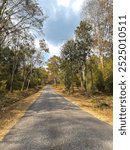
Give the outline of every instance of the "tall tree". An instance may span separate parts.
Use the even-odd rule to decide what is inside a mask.
[[[48,61],[48,68],[47,68],[49,73],[50,79],[53,80],[54,85],[56,85],[56,87],[59,80],[60,65],[60,57],[56,56],[51,57]]]
[[[28,89],[30,83],[31,75],[35,66],[39,66],[42,64],[44,52],[48,51],[45,41],[42,41],[42,47],[38,50],[35,49],[34,42],[34,35],[40,34],[43,33],[43,24],[46,17],[45,16],[42,11],[40,6],[39,5],[37,0],[14,0],[16,1],[8,0],[1,0],[0,3],[0,59],[1,57],[0,64],[0,71],[4,69],[4,71],[8,72],[7,78],[6,76],[4,80],[4,76],[5,72],[0,74],[2,75],[1,76],[0,81],[6,80],[7,86],[12,92],[16,85],[17,86],[21,87],[21,90],[26,89]],[[26,86],[27,88],[24,87]]]
[[[95,44],[95,53],[97,50],[99,57],[100,55],[100,59],[102,72],[104,72],[104,56],[111,56],[112,59],[112,51],[113,43],[112,39],[113,29],[113,19],[112,4],[112,0],[91,0],[89,1],[85,0],[84,3],[82,10],[82,14],[83,18],[91,23],[93,27],[93,37]]]
[[[78,69],[77,64],[78,66],[77,61],[76,45],[76,44],[74,40],[73,39],[69,40],[62,46],[61,50],[61,54],[62,62],[61,69],[63,70],[64,78],[64,82],[65,86],[69,93],[72,91],[73,93],[74,91],[74,80],[76,76],[78,70],[76,69]]]
[[[87,91],[87,61],[88,57],[90,57],[91,56],[93,43],[91,32],[92,32],[92,28],[90,24],[91,23],[89,23],[85,21],[81,21],[79,26],[77,27],[75,31],[76,39],[76,51],[79,67],[81,78],[81,86],[83,86],[83,79],[84,81],[84,86],[86,93]]]
[[[1,0],[0,3],[0,48],[2,45],[3,47],[5,43],[9,42],[14,33],[16,35],[18,35],[23,37],[26,34],[30,33],[30,29],[34,33],[41,31],[40,32],[42,31],[43,23],[44,19],[46,18],[43,13],[37,1],[33,0],[26,1],[20,0],[14,0],[16,1],[8,0]]]

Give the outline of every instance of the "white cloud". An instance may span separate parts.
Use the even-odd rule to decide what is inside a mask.
[[[69,7],[71,0],[57,0],[58,7],[59,6]]]
[[[72,4],[72,8],[74,12],[79,12],[81,8],[82,4],[84,0],[74,0]]]
[[[63,45],[61,44],[57,46],[53,46],[55,45],[49,43],[49,42],[46,41],[48,45],[49,49],[50,56],[57,55],[55,56],[60,56],[60,47]]]
[[[56,1],[48,0],[39,0],[41,5],[42,8],[43,6],[43,10],[46,10],[46,13],[49,17],[46,21],[44,28],[46,42],[48,45],[50,52],[48,55],[51,57],[54,55],[60,56],[60,47],[62,46],[65,39],[66,39],[67,41],[68,37],[72,37],[75,29],[79,24],[80,22],[80,14],[79,16],[80,9],[84,0],[54,0]],[[37,39],[35,42],[36,48],[39,48],[39,42]]]
[[[72,8],[75,13],[76,11],[76,13],[80,11],[81,6],[84,0],[57,0],[57,2],[58,6],[62,6],[68,8],[66,7]]]

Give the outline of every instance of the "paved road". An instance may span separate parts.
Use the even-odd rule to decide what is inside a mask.
[[[105,123],[100,121],[89,114],[83,111],[78,107],[65,100],[65,99],[57,94],[49,87],[47,87],[43,94],[40,97],[37,102],[34,103],[29,109],[24,117],[13,127],[9,133],[5,138],[0,144],[0,150],[112,150],[112,127]]]

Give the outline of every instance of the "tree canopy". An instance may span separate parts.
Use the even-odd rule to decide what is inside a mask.
[[[14,0],[16,1],[8,0],[1,0],[0,3],[0,93],[2,93],[6,90],[11,92],[14,90],[28,90],[29,87],[35,87],[39,85],[37,84],[42,84],[38,81],[42,81],[45,76],[46,79],[46,75],[41,75],[44,74],[40,71],[42,70],[46,74],[46,71],[39,67],[43,66],[43,57],[45,52],[48,52],[48,48],[46,43],[44,39],[43,39],[39,41],[40,47],[41,48],[37,49],[36,50],[34,41],[36,35],[43,33],[43,24],[46,17],[41,9],[41,8],[36,0],[25,0],[27,1],[19,0]]]
[[[74,38],[70,39],[69,39],[65,42],[61,48],[61,53],[60,57],[61,61],[60,66],[60,71],[58,69],[56,73],[60,72],[59,76],[60,76],[61,81],[64,85],[66,90],[70,93],[70,92],[74,92],[74,88],[77,87],[79,89],[84,91],[87,95],[96,93],[96,92],[100,93],[101,92],[112,93],[113,89],[113,72],[112,68],[113,64],[112,60],[113,52],[113,40],[112,42],[113,32],[113,24],[112,1],[110,0],[84,0],[84,2],[81,9],[81,18],[82,18],[80,23],[75,30],[74,34]]]

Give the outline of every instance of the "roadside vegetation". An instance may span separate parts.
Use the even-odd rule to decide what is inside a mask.
[[[22,0],[1,0],[0,3],[0,117],[3,118],[3,115],[10,115],[11,109],[16,104],[20,110],[23,99],[24,99],[41,89],[44,85],[49,84],[53,85],[55,89],[66,97],[69,97],[72,101],[91,113],[93,111],[99,115],[106,116],[104,115],[111,117],[106,121],[112,124],[112,103],[113,81],[113,41],[112,37],[113,23],[112,0],[85,0],[81,9],[81,21],[74,32],[74,37],[66,41],[61,48],[61,56],[53,56],[48,60],[47,67],[44,67],[45,65],[44,59],[45,53],[49,52],[46,42],[43,38],[39,40],[40,49],[36,49],[35,44],[35,38],[39,35],[43,34],[43,25],[46,18],[39,5],[35,0],[24,1]],[[31,99],[29,104],[32,104]]]
[[[45,53],[48,52],[48,48],[44,39],[39,40],[40,47],[39,49],[35,49],[35,39],[38,34],[43,32],[43,24],[46,17],[43,13],[38,3],[34,0],[27,1],[19,0],[14,1],[10,0],[1,0],[0,3],[0,111],[6,107],[38,91],[45,84],[47,76],[46,70],[43,67],[44,62],[43,58]]]
[[[75,30],[74,34],[74,38],[66,41],[61,48],[61,53],[60,57],[54,56],[48,60],[48,73],[51,84],[52,83],[55,85],[59,84],[64,85],[66,91],[70,94],[75,92],[75,87],[85,94],[89,96],[97,93],[106,94],[112,94],[113,90],[113,54],[112,27],[113,29],[112,20],[113,16],[112,11],[112,4],[111,0],[106,0],[102,1],[96,0],[90,0],[89,2],[85,0],[82,10],[82,20],[79,25]]]
[[[44,64],[44,54],[49,51],[45,41],[43,38],[39,40],[40,49],[36,49],[35,44],[35,39],[39,34],[43,35],[43,24],[46,18],[39,5],[36,0],[1,0],[0,3],[0,140],[8,133],[9,129],[13,127],[16,123],[24,114],[30,105],[35,102],[41,93],[39,90],[43,88],[46,82],[47,78],[47,72],[43,66]]]
[[[59,89],[60,88],[59,92],[63,94],[71,96],[71,99],[73,99],[77,93],[79,97],[74,101],[84,108],[89,112],[90,109],[99,115],[103,117],[108,116],[108,122],[112,125],[112,105],[113,83],[113,36],[112,38],[113,30],[113,25],[112,0],[91,0],[89,1],[85,0],[82,8],[81,13],[82,19],[79,25],[75,30],[74,34],[74,38],[69,39],[65,42],[61,48],[61,56],[54,56],[48,60],[48,74],[50,83],[54,84],[54,87]]]
[[[21,117],[23,117],[27,109],[36,101],[43,91],[43,89],[34,94],[31,93],[31,96],[29,96],[26,98],[22,98],[21,100],[14,103],[10,105],[8,106],[10,107],[2,107],[2,110],[0,112],[0,140],[1,142],[4,137],[10,130],[18,121]],[[18,97],[17,94],[16,97]]]

